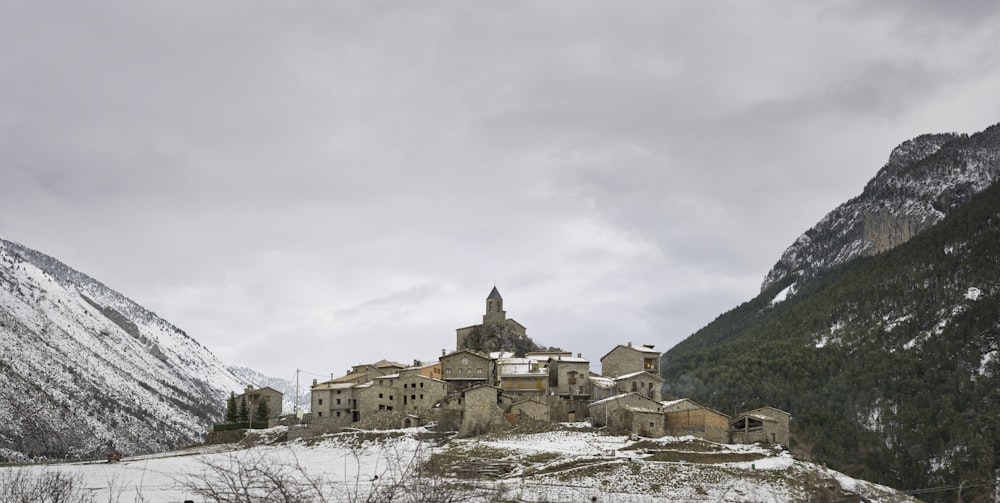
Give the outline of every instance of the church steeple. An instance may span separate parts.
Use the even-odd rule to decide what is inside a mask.
[[[484,321],[492,321],[496,320],[502,323],[505,318],[505,313],[503,309],[503,299],[495,285],[486,299],[486,313],[484,317]]]

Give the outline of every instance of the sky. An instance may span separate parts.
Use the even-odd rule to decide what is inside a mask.
[[[455,346],[455,328],[481,323],[487,295],[495,284],[508,312],[536,342],[582,354],[598,372],[600,358],[619,343],[653,344],[664,352],[724,312],[757,295],[765,275],[792,241],[839,204],[859,194],[901,141],[929,132],[974,133],[1000,121],[1000,4],[992,1],[721,1],[715,2],[649,1],[221,1],[75,2],[7,0],[0,2],[0,236],[53,256],[128,296],[185,331],[227,363],[251,367],[276,377],[341,375],[352,365],[379,360],[431,360]]]

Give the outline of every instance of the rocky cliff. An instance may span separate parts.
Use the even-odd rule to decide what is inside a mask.
[[[836,208],[794,242],[784,253],[764,279],[762,290],[789,276],[808,278],[819,272],[845,263],[857,257],[874,255],[894,248],[934,225],[946,215],[1000,178],[1000,125],[996,125],[971,136],[955,134],[928,134],[903,142],[892,151],[886,164],[866,186],[861,194]]]

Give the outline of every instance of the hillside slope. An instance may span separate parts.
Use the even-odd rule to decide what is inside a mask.
[[[788,277],[808,278],[859,257],[870,256],[892,249],[934,225],[950,212],[964,204],[975,194],[1000,179],[1000,125],[995,125],[971,136],[954,134],[928,134],[906,141],[893,150],[887,163],[866,186],[860,195],[837,207],[797,239],[784,253],[764,279],[762,290]]]
[[[797,278],[786,277],[768,287],[758,297],[726,313],[666,353],[661,364],[667,394],[691,397],[726,412],[770,403],[794,414],[795,448],[847,474],[902,488],[956,485],[961,481],[989,483],[1000,466],[1000,276],[1000,184],[994,184],[951,212],[943,221],[889,252],[827,269],[786,300],[779,293]],[[970,488],[965,497],[991,498],[991,487]]]
[[[18,460],[27,457],[57,458],[98,455],[111,448],[130,453],[164,450],[197,441],[213,421],[220,417],[229,392],[242,390],[242,383],[215,356],[180,330],[115,291],[51,257],[12,242],[0,239],[0,460]]]

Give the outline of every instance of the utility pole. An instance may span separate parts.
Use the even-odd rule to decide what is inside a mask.
[[[301,370],[297,368],[296,371],[296,382],[295,393],[294,410],[294,414],[297,420],[302,418],[299,414],[299,404],[300,400],[299,393],[299,375]]]

